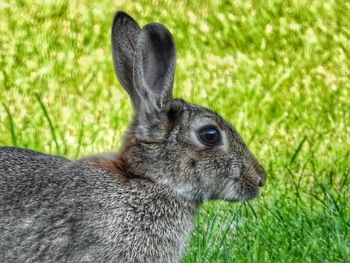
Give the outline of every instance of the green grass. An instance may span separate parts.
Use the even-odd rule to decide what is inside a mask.
[[[131,117],[131,107],[127,95],[116,80],[112,66],[109,34],[114,11],[120,9],[133,15],[141,25],[153,21],[164,23],[174,35],[178,57],[174,91],[176,96],[212,109],[233,123],[252,151],[266,168],[268,179],[260,197],[251,203],[237,203],[211,202],[201,207],[196,218],[197,224],[183,262],[350,262],[350,11],[350,2],[341,0],[309,1],[305,0],[253,1],[170,1],[68,1],[6,1],[0,3],[0,145],[15,145],[75,158],[92,153],[116,151],[120,145],[122,136]]]

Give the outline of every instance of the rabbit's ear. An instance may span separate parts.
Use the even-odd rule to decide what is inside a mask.
[[[141,115],[146,114],[146,116],[151,117],[153,113],[161,111],[164,108],[171,98],[174,75],[176,55],[175,46],[171,34],[163,25],[156,23],[151,23],[142,28],[138,39],[134,64],[134,84],[140,96],[141,100],[138,110]]]
[[[118,11],[115,16],[113,22],[111,35],[112,49],[112,54],[114,67],[117,77],[121,84],[128,93],[132,101],[134,108],[139,104],[139,97],[135,90],[133,82],[133,64],[137,43],[138,36],[141,30],[135,21],[130,16],[123,12]]]

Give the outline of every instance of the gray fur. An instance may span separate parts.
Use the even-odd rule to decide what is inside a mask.
[[[141,107],[137,110],[141,113],[145,112],[154,116],[153,112],[163,110],[167,103],[171,98],[175,66],[175,46],[172,38],[168,30],[162,25],[156,23],[152,23],[145,26],[141,31],[139,35],[135,57],[134,66],[134,82],[139,92],[139,95],[142,99]]]
[[[117,73],[118,80],[131,97],[134,108],[138,108],[138,106],[141,101],[137,95],[133,80],[133,61],[135,56],[137,41],[139,34],[141,30],[135,21],[128,15],[122,12],[117,12],[114,19],[112,27],[111,35],[112,49],[112,53],[114,68]]]
[[[175,46],[169,32],[161,25],[152,23],[140,29],[132,18],[119,11],[113,21],[112,36],[113,60],[117,76],[133,102],[135,113],[122,147],[118,154],[104,154],[86,157],[76,161],[18,148],[0,147],[0,262],[179,262],[193,227],[193,221],[196,209],[204,200],[219,199],[234,201],[251,199],[257,196],[259,187],[265,183],[264,170],[245,146],[240,136],[231,125],[211,111],[171,97],[175,63]],[[223,136],[222,144],[213,147],[202,146],[196,137],[197,128],[209,124],[216,124]]]

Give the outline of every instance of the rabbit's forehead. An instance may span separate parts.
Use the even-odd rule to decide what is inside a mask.
[[[192,125],[198,126],[198,127],[206,125],[214,125],[219,127],[222,131],[226,131],[230,133],[235,132],[235,131],[230,124],[226,121],[219,115],[209,110],[195,105],[191,105],[191,110],[189,110],[188,122]],[[233,131],[228,131],[226,130],[231,130]]]
[[[208,125],[214,125],[220,128],[221,131],[226,130],[222,127],[223,125],[219,122],[218,124],[218,121],[216,119],[209,116],[201,115],[203,116],[199,116],[193,117],[190,123],[190,125],[193,129],[197,130],[202,127]]]
[[[225,121],[223,120],[221,116],[210,110],[193,104],[185,103],[187,104],[183,107],[185,108],[185,112],[187,112],[189,120],[187,121],[194,122],[197,120],[202,121],[200,120],[207,121],[211,120],[213,125],[214,124],[215,124],[221,128],[223,128],[224,125],[225,127]]]

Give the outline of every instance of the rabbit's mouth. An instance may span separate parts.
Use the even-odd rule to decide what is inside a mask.
[[[220,192],[216,197],[215,199],[220,199],[226,201],[238,202],[239,201],[246,201],[251,200],[255,198],[259,195],[259,183],[251,180],[241,180],[237,179],[239,180],[233,180],[225,184]]]
[[[255,198],[259,195],[259,180],[247,179],[245,179],[241,181],[240,186],[241,190],[239,196],[240,197],[239,200],[247,200],[245,201],[251,200]]]

